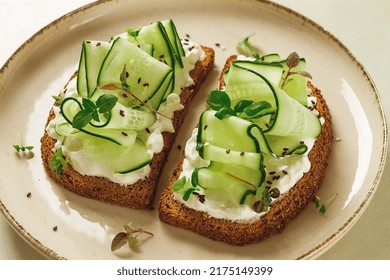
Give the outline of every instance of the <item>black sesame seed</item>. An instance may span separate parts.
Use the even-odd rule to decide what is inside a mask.
[[[278,198],[280,195],[280,190],[277,188],[272,188],[269,192],[269,196],[272,198]]]

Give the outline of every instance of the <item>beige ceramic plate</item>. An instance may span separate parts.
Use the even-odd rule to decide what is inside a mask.
[[[146,6],[144,0],[100,2],[75,11],[59,19],[34,36],[19,49],[0,71],[0,131],[1,139],[0,162],[0,208],[10,224],[27,242],[48,258],[89,259],[114,259],[121,258],[144,259],[281,259],[316,258],[344,235],[357,220],[368,205],[377,187],[383,168],[387,144],[387,130],[381,105],[375,87],[363,67],[336,38],[308,19],[280,6],[263,1],[220,0],[216,1],[202,0],[194,1],[172,0],[166,1],[148,0]],[[333,142],[333,151],[325,181],[319,193],[322,198],[336,193],[340,194],[326,214],[321,216],[312,204],[281,234],[272,237],[261,243],[244,247],[234,247],[209,240],[192,233],[165,225],[158,221],[157,211],[125,209],[79,197],[63,189],[48,179],[41,165],[39,150],[39,140],[42,135],[47,115],[53,101],[51,96],[57,94],[77,66],[82,39],[99,39],[106,40],[128,27],[132,27],[167,18],[173,18],[182,37],[189,35],[193,41],[216,48],[216,66],[193,106],[176,143],[183,145],[188,137],[202,108],[206,92],[216,87],[218,75],[226,58],[235,51],[235,44],[247,35],[257,33],[252,42],[262,47],[264,52],[277,52],[286,57],[291,51],[296,51],[307,59],[309,72],[314,76],[313,82],[322,90],[332,112],[335,136],[342,140]],[[144,241],[135,252],[123,248],[113,255],[110,250],[110,244],[114,235],[130,222],[154,233],[154,237]],[[35,146],[35,157],[30,160],[19,158],[11,146],[17,142],[18,131],[20,131],[26,144]],[[171,172],[179,153],[174,148],[161,182],[162,188]],[[31,197],[25,197],[30,191]]]

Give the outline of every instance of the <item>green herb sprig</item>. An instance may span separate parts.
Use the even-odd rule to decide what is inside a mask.
[[[209,95],[206,102],[213,110],[217,111],[215,115],[218,119],[223,119],[230,116],[237,116],[246,119],[252,119],[261,117],[272,112],[272,107],[270,103],[266,101],[255,102],[251,100],[242,100],[237,103],[232,109],[231,106],[231,101],[229,95],[224,91],[216,90],[212,90]]]
[[[238,53],[244,55],[248,57],[254,57],[255,59],[259,59],[260,57],[261,50],[257,47],[255,46],[249,41],[251,37],[252,37],[255,35],[254,33],[246,37],[240,42],[236,45],[236,49]]]
[[[28,156],[28,158],[32,158],[33,156],[32,150],[34,149],[34,146],[28,145],[24,145],[22,137],[20,132],[18,132],[18,136],[19,142],[18,144],[14,144],[13,146],[16,151],[16,152],[20,153],[21,152]]]
[[[108,94],[103,94],[105,95],[100,96],[95,103],[89,99],[85,98],[82,99],[82,103],[83,109],[78,112],[74,117],[72,122],[72,126],[77,129],[81,129],[93,120],[97,122],[100,122],[99,114],[107,114],[106,117],[107,118],[116,104],[118,100],[116,96]]]
[[[32,151],[34,147],[35,146],[24,146],[15,144],[14,146],[13,144],[13,146],[17,152],[19,152]]]
[[[286,84],[292,80],[290,77],[292,75],[296,74],[301,75],[307,78],[312,79],[312,78],[311,74],[306,71],[292,71],[292,68],[296,67],[299,63],[300,58],[298,54],[295,51],[288,56],[286,60],[286,64],[288,68],[287,72],[280,87],[283,89],[283,88]]]
[[[142,234],[147,234],[154,237],[153,233],[144,230],[140,228],[136,229],[131,228],[129,225],[124,225],[125,232],[120,232],[116,234],[112,241],[111,246],[111,251],[113,252],[119,249],[125,245],[126,243],[130,249],[133,249],[139,242],[138,236]]]
[[[56,176],[59,177],[60,177],[61,173],[64,168],[66,168],[68,162],[67,160],[63,158],[62,147],[60,147],[49,161],[49,167],[56,172]]]
[[[324,203],[321,203],[320,198],[317,196],[315,197],[314,202],[315,206],[319,211],[320,213],[325,214],[330,204],[335,200],[338,195],[338,193],[335,194],[331,196],[327,199],[326,199]]]

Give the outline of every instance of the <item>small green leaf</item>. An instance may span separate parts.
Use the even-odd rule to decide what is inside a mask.
[[[326,208],[325,204],[322,204],[320,208],[319,207],[319,211],[323,214],[326,212]]]
[[[104,94],[97,99],[96,104],[96,105],[98,108],[99,113],[103,113],[102,114],[110,111],[114,108],[118,100],[118,99],[116,96],[108,94]]]
[[[210,92],[210,93],[207,100],[207,103],[212,109],[217,111],[222,108],[227,107],[225,108],[230,108],[231,104],[231,102],[230,98],[225,91],[214,90]]]
[[[241,100],[234,106],[234,110],[238,113],[239,113],[243,112],[245,108],[246,108],[254,103],[254,101],[250,100]]]
[[[21,151],[21,147],[18,145],[13,145],[13,146],[17,152],[20,152]]]
[[[126,233],[130,235],[133,234],[133,229],[128,225],[124,225],[124,230],[125,228]]]
[[[82,100],[82,104],[84,108],[84,110],[91,112],[96,111],[97,107],[96,106],[92,101],[86,98],[83,98]]]
[[[191,195],[196,189],[194,188],[189,188],[184,194],[182,198],[183,198],[184,201],[187,201]]]
[[[62,147],[60,147],[49,161],[49,167],[53,170],[55,171],[57,176],[60,177],[62,171],[67,165],[67,161],[63,158]]]
[[[265,114],[269,113],[269,109],[273,108],[272,107],[270,103],[266,101],[261,101],[252,104],[245,108],[244,111],[245,116],[250,119],[257,118],[258,118],[265,115]]]
[[[221,108],[215,113],[215,117],[221,120],[227,117],[232,116],[236,116],[236,112],[232,109],[228,107],[224,107],[222,108]]]
[[[137,37],[141,29],[140,27],[136,28],[130,28],[125,31],[129,34],[129,35],[133,37]]]
[[[80,110],[74,117],[72,123],[72,127],[77,129],[81,129],[87,125],[93,118],[94,111]]]
[[[199,169],[197,168],[195,168],[192,174],[191,179],[191,185],[194,187],[198,186],[198,173]]]
[[[239,54],[244,55],[248,57],[253,57],[258,58],[261,51],[260,49],[250,43],[249,40],[251,37],[255,35],[256,34],[251,34],[243,39],[242,41],[237,44],[236,49]]]
[[[186,178],[184,175],[183,177],[176,181],[173,185],[173,187],[172,187],[174,192],[178,192],[183,189],[184,186],[186,182]]]
[[[137,237],[129,236],[127,242],[130,249],[131,249],[137,245],[138,244],[138,240]]]

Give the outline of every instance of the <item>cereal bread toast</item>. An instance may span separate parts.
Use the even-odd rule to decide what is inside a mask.
[[[206,212],[196,210],[188,207],[178,200],[174,198],[173,185],[178,179],[183,167],[183,160],[185,156],[183,152],[182,160],[178,165],[174,174],[163,191],[159,203],[159,218],[164,222],[170,225],[192,231],[213,240],[220,241],[233,245],[241,246],[261,241],[273,234],[279,233],[313,201],[320,186],[323,181],[328,160],[331,149],[332,136],[331,121],[331,115],[325,100],[322,95],[320,90],[314,86],[311,82],[308,82],[308,88],[313,96],[317,98],[316,108],[320,115],[325,121],[323,124],[321,133],[314,144],[308,155],[311,165],[310,170],[284,195],[278,200],[271,205],[268,212],[256,220],[252,220],[245,222],[213,217]],[[232,55],[227,61],[224,70],[238,57]],[[220,79],[219,87],[223,87],[223,73]]]
[[[136,182],[130,185],[121,185],[103,177],[83,175],[74,170],[69,163],[61,172],[61,176],[57,176],[56,171],[50,168],[49,163],[54,154],[54,148],[56,144],[56,140],[49,136],[46,129],[41,139],[41,155],[44,167],[51,178],[66,189],[85,197],[113,204],[131,208],[147,208],[152,204],[162,170],[176,135],[190,107],[191,101],[213,67],[214,61],[214,49],[205,46],[201,46],[204,53],[203,59],[196,62],[194,69],[190,71],[190,76],[193,80],[193,84],[183,89],[180,95],[181,104],[185,107],[181,110],[175,111],[172,121],[174,129],[174,133],[164,132],[162,133],[164,145],[162,151],[154,155],[150,163],[150,172],[147,177]],[[53,110],[50,111],[46,126],[54,116]],[[77,77],[77,72],[70,78],[73,79]]]

